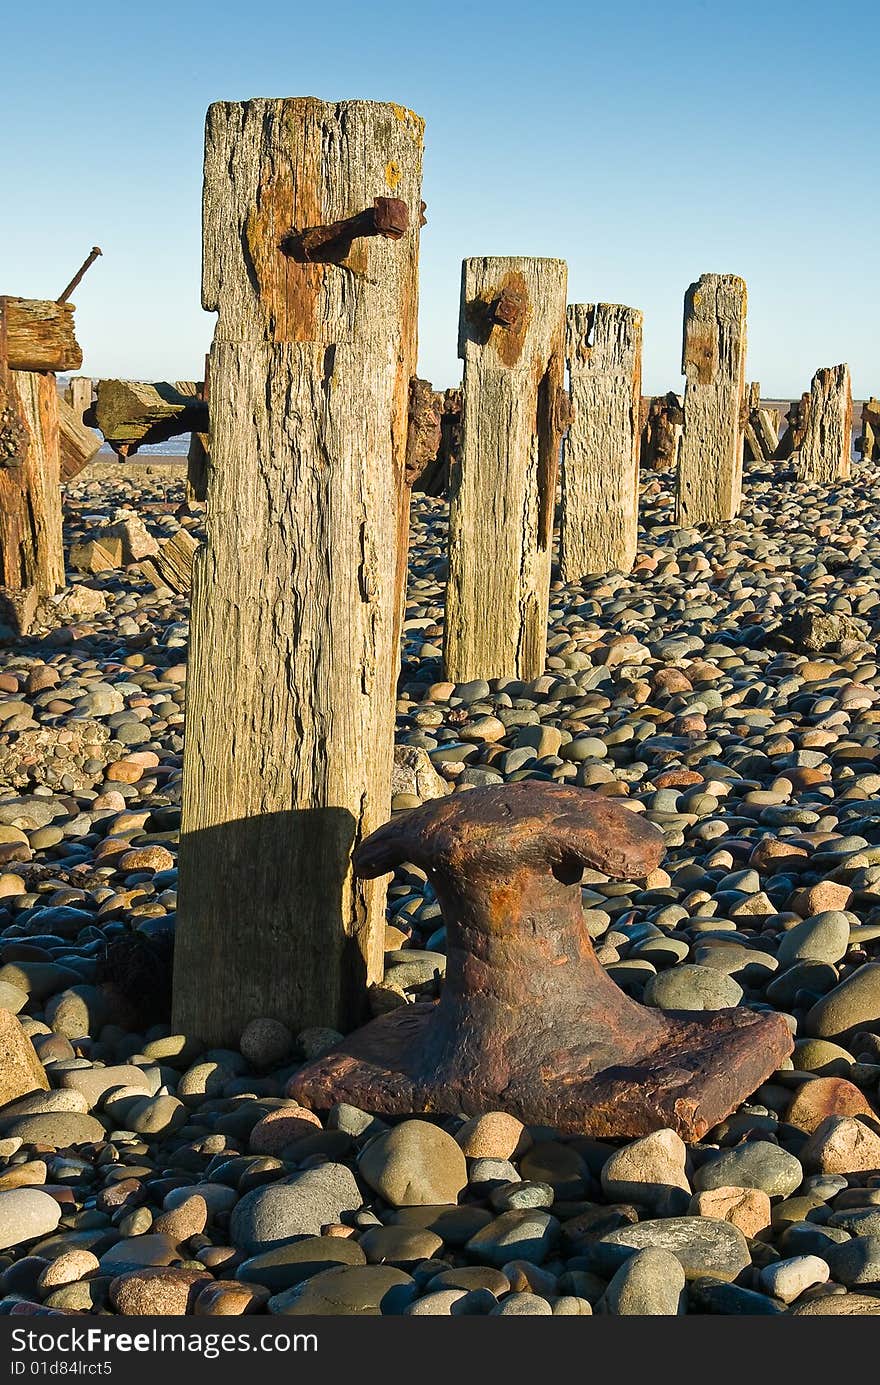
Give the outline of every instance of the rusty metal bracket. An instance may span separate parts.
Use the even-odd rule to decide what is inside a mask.
[[[373,207],[349,217],[330,224],[302,229],[292,229],[283,237],[279,247],[284,254],[300,263],[321,262],[337,264],[346,259],[356,238],[378,236],[394,240],[402,238],[409,228],[409,207],[400,199],[381,196],[374,199]]]
[[[505,287],[492,305],[491,316],[493,324],[506,329],[511,329],[518,326],[527,308],[527,299],[523,293],[510,287]]]
[[[665,850],[660,831],[624,805],[584,789],[548,783],[523,782],[453,795],[399,815],[365,840],[354,855],[354,871],[365,878],[379,877],[404,860],[425,868],[441,908],[447,931],[447,977],[439,1002],[404,1006],[373,1021],[293,1076],[290,1093],[309,1107],[324,1108],[345,1100],[369,1111],[393,1114],[510,1112],[522,1120],[599,1137],[636,1137],[667,1126],[689,1141],[698,1140],[758,1087],[792,1051],[792,1037],[782,1016],[741,1009],[694,1014],[669,1013],[639,1005],[620,990],[598,962],[582,916],[580,878],[585,865],[617,878],[641,879],[655,869]]]

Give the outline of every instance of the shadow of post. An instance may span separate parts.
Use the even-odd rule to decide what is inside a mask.
[[[173,1023],[177,1029],[211,1044],[236,1044],[244,1026],[255,1017],[271,1017],[286,1023],[294,1032],[317,1024],[348,1030],[366,1018],[366,968],[363,952],[368,900],[376,882],[355,880],[350,869],[357,822],[348,809],[330,807],[270,813],[182,833],[179,854],[179,883],[173,995]]]

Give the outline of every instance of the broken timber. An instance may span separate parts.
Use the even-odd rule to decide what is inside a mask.
[[[82,363],[82,353],[74,334],[73,304],[69,304],[7,296],[4,300],[5,331],[7,364],[9,369],[33,372],[61,372],[78,369]]]
[[[78,475],[97,453],[101,446],[101,438],[82,422],[82,411],[78,411],[61,396],[58,402],[60,433],[60,478],[62,482],[70,481]]]
[[[423,122],[404,107],[359,101],[331,103],[305,98],[214,104],[207,116],[204,191],[203,307],[218,314],[210,366],[210,459],[205,542],[194,564],[173,1010],[174,1024],[211,1042],[235,1042],[249,1019],[272,1015],[296,1030],[313,1024],[349,1028],[364,1012],[366,985],[382,976],[385,884],[353,879],[350,851],[389,814],[397,666],[397,542],[405,482],[409,381],[415,373],[419,217]],[[358,217],[392,193],[408,216],[405,230],[330,241],[314,258],[304,253],[324,227]]]
[[[686,377],[683,430],[679,456],[677,486],[677,524],[684,526],[724,524],[737,516],[741,501],[742,479],[747,297],[745,281],[733,275],[705,274],[688,289],[685,299],[682,370]]]
[[[641,395],[642,314],[634,309],[612,304],[579,304],[568,306],[566,347],[573,419],[563,442],[560,565],[563,582],[575,581],[584,575],[631,570],[636,556],[639,483],[639,411]]]
[[[445,677],[455,682],[503,677],[531,680],[544,672],[552,537],[560,439],[566,419],[563,401],[566,264],[554,259],[488,257],[468,259],[463,265],[458,352],[464,363],[461,456],[450,494],[449,561],[444,644]]]
[[[172,437],[189,432],[205,432],[207,428],[207,406],[199,396],[199,386],[192,382],[144,382],[121,380],[99,380],[94,411],[94,421],[111,447],[124,459],[143,446],[166,441]]]

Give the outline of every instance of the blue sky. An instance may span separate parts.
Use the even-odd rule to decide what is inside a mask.
[[[790,396],[805,390],[816,367],[849,361],[856,397],[880,392],[877,216],[880,136],[871,52],[862,66],[862,45],[875,30],[875,7],[862,0],[710,4],[687,0],[658,3],[429,3],[211,0],[59,4],[9,7],[3,22],[4,75],[0,88],[0,289],[26,296],[55,297],[93,243],[105,251],[75,296],[87,374],[169,379],[198,377],[214,324],[199,304],[201,160],[205,109],[212,100],[294,95],[392,100],[415,109],[427,122],[423,194],[429,207],[421,254],[420,369],[440,387],[457,381],[456,337],[461,259],[472,254],[550,255],[568,260],[570,301],[621,301],[645,312],[644,386],[647,393],[680,387],[681,308],[684,289],[704,271],[736,272],[749,288],[749,378],[760,380],[765,395]]]

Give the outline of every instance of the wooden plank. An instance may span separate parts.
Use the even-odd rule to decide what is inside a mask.
[[[82,411],[78,412],[64,397],[60,397],[58,402],[60,434],[60,480],[65,483],[77,476],[99,451],[102,441],[99,435],[82,423]]]
[[[203,305],[218,314],[210,365],[210,459],[205,544],[194,561],[174,992],[174,1024],[211,1042],[235,1042],[249,1019],[271,1015],[298,1029],[312,1024],[348,1028],[364,1014],[366,985],[382,976],[385,883],[352,878],[351,848],[389,816],[397,668],[397,539],[406,450],[409,382],[415,371],[422,120],[400,107],[359,101],[331,103],[305,98],[215,104],[207,114],[204,192]],[[290,230],[320,226],[372,208],[376,197],[394,195],[409,210],[409,228],[398,241],[378,235],[352,241],[348,253],[317,262],[283,254],[278,246]]]
[[[635,560],[637,545],[639,472],[639,414],[641,395],[642,314],[636,309],[610,304],[577,304],[568,307],[566,348],[573,418],[563,444],[560,549],[561,574],[564,581],[615,570],[629,573]]]
[[[795,463],[797,479],[828,484],[848,478],[851,472],[852,422],[853,408],[849,367],[845,363],[829,368],[820,368],[813,376],[806,428]]]
[[[93,384],[91,378],[83,376],[74,376],[69,379],[63,397],[81,423],[84,413],[92,406]]]
[[[736,517],[741,503],[746,339],[746,284],[735,275],[705,274],[687,290],[685,298],[682,370],[686,377],[683,428],[677,476],[677,522],[683,526],[722,524]]]
[[[13,592],[33,587],[39,597],[50,596],[65,584],[60,483],[60,448],[59,399],[54,374],[15,370],[8,374],[8,385],[11,396],[27,429],[28,440],[21,466],[0,468],[0,583]]]
[[[0,300],[0,313],[5,303],[6,331],[9,368],[29,372],[78,370],[82,363],[82,352],[75,338],[73,305],[9,296]]]
[[[449,562],[444,641],[445,676],[455,682],[479,678],[536,678],[544,671],[553,522],[561,431],[559,405],[564,375],[566,264],[560,260],[490,257],[464,260],[458,350],[464,362],[461,456],[450,498]]]

